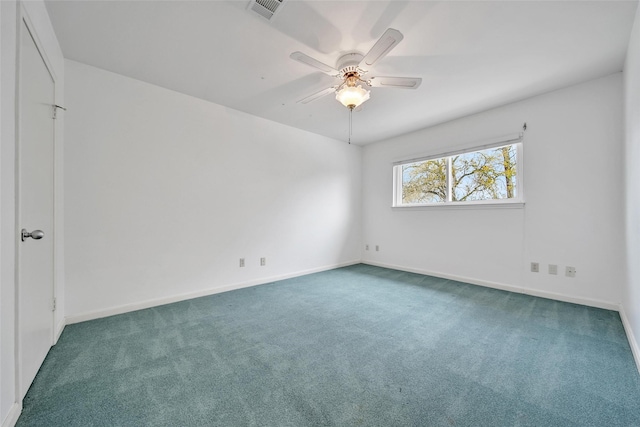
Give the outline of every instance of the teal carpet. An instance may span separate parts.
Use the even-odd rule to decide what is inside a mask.
[[[363,264],[67,326],[57,345],[52,348],[25,399],[19,426],[497,426],[640,426],[640,380],[618,313],[512,293],[437,278],[380,268]]]

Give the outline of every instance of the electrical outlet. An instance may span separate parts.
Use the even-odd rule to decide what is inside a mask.
[[[565,273],[566,277],[570,277],[572,278],[576,276],[576,268],[574,267],[568,266],[566,267],[566,271]]]
[[[549,264],[548,267],[548,273],[551,275],[557,275],[558,271],[558,266],[554,264]]]
[[[239,267],[245,267],[245,260],[244,258],[240,258],[239,263]]]
[[[539,263],[537,262],[531,262],[531,272],[539,273]]]
[[[366,244],[365,246],[365,250],[367,250],[368,252],[369,248],[369,244]]]
[[[260,264],[261,266],[265,266],[266,264],[266,258],[262,257],[261,259],[260,257]]]
[[[375,248],[376,251],[379,251],[379,245],[376,245]]]

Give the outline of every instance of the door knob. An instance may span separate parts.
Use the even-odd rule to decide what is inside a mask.
[[[30,237],[36,240],[42,239],[44,236],[44,232],[41,230],[34,230],[33,232],[29,232],[25,229],[21,229],[21,240],[24,241],[28,238]]]

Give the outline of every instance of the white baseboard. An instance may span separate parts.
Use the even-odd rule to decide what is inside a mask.
[[[2,427],[14,427],[22,411],[22,407],[21,403],[15,402],[11,407],[7,415],[2,423]]]
[[[56,325],[55,329],[54,342],[54,346],[58,341],[66,325],[65,319],[64,318]]]
[[[619,308],[619,312],[629,343],[637,368],[640,374],[640,347],[636,339],[630,322],[628,318],[625,310],[624,305],[620,304]]]
[[[619,310],[619,305],[615,303],[586,298],[576,297],[555,293],[530,289],[501,283],[482,280],[466,277],[431,271],[396,265],[363,260],[362,263],[375,266],[426,275],[487,287],[502,290],[566,302],[617,311]]]
[[[172,296],[123,305],[106,309],[94,311],[66,317],[65,322],[66,325],[110,316],[182,301],[248,287],[271,283],[277,281],[347,266],[361,263],[360,259],[347,262],[331,265],[290,273],[258,279],[246,282],[236,283],[189,293]]]

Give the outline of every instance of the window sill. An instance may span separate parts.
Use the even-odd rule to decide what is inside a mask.
[[[516,202],[470,203],[451,202],[447,203],[418,205],[413,205],[391,206],[392,210],[396,210],[400,211],[405,210],[424,210],[443,209],[445,210],[450,209],[454,210],[481,209],[520,209],[524,208],[525,204],[524,202]]]

